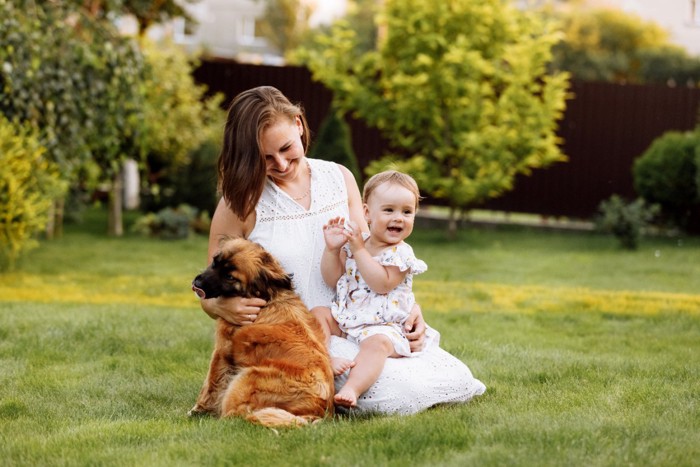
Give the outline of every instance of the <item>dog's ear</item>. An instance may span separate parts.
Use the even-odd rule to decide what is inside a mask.
[[[262,266],[260,269],[260,273],[252,285],[256,296],[268,300],[274,295],[275,291],[284,290],[293,290],[292,276],[287,274],[280,265],[269,252],[264,251],[261,256]]]

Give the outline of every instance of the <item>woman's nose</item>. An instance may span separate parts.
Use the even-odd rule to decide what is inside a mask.
[[[273,163],[276,169],[282,172],[286,171],[287,168],[289,164],[289,161],[279,155],[275,155],[274,157],[273,155]]]

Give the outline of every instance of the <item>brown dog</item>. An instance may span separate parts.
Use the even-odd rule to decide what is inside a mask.
[[[236,416],[267,426],[296,426],[320,419],[333,413],[333,376],[322,330],[319,324],[293,289],[291,279],[274,257],[257,244],[244,239],[226,240],[208,268],[194,279],[191,287],[202,298],[229,297],[258,297],[267,301],[254,323],[241,327],[218,318],[214,349],[208,374],[195,405],[190,411],[190,415],[207,413],[225,417]]]

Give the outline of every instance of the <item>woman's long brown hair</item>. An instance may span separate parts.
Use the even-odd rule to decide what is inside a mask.
[[[229,107],[222,148],[218,161],[218,188],[230,209],[242,220],[246,219],[254,210],[260,198],[266,182],[266,164],[261,152],[260,140],[263,131],[283,117],[293,122],[297,116],[303,124],[303,131],[301,138],[304,151],[308,148],[310,138],[308,125],[301,106],[292,104],[279,90],[270,86],[261,86],[242,92],[236,96]]]

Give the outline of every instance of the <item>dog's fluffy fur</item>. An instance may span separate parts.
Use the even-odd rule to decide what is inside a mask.
[[[318,420],[333,413],[333,376],[322,330],[319,324],[293,290],[291,279],[275,258],[256,243],[239,238],[226,240],[210,266],[193,281],[192,288],[201,298],[230,297],[258,297],[267,301],[253,324],[240,327],[218,318],[214,349],[208,373],[195,406],[190,410],[190,415],[206,413],[224,417],[237,416],[267,426],[299,426]]]

